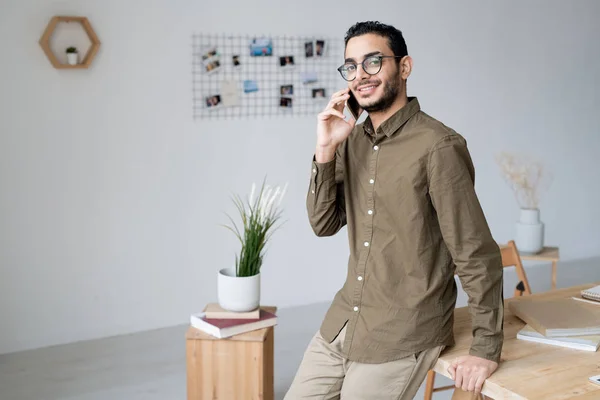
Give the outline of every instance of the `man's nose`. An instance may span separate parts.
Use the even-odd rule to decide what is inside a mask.
[[[354,78],[358,81],[365,79],[367,79],[371,76],[370,75],[366,73],[362,64],[358,64],[356,70],[356,78]]]
[[[359,63],[356,67],[356,79],[360,81],[362,80],[368,75],[363,68],[364,67],[360,64]]]

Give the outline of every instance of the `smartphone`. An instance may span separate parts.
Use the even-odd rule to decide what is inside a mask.
[[[589,377],[590,382],[594,383],[598,385],[600,385],[600,375],[596,375],[596,376]]]
[[[346,100],[346,105],[348,109],[356,121],[359,117],[361,113],[361,109],[356,98],[355,97],[352,91],[350,89],[349,93],[349,97],[347,101]]]

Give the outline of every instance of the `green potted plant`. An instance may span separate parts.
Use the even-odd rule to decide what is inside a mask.
[[[71,46],[66,49],[67,58],[68,64],[72,65],[76,65],[78,62],[78,51],[76,47]]]
[[[232,226],[224,226],[235,234],[241,245],[240,253],[235,256],[235,267],[220,269],[218,275],[218,303],[224,309],[236,312],[244,312],[254,310],[260,306],[260,287],[261,271],[267,244],[277,227],[275,225],[281,216],[280,206],[288,184],[283,187],[271,187],[263,182],[258,194],[255,198],[256,185],[253,183],[250,195],[246,201],[242,200],[238,195],[234,196],[233,201],[240,215],[242,223],[241,230],[229,215]]]

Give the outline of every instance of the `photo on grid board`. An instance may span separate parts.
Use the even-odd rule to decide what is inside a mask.
[[[310,72],[305,72],[301,73],[301,81],[305,84],[307,84],[315,82],[318,80],[317,77],[317,73],[314,71],[308,71]]]
[[[312,98],[315,99],[321,99],[325,98],[326,93],[324,88],[314,88],[316,89],[312,89]]]
[[[224,107],[230,107],[239,105],[239,81],[232,79],[226,79],[221,82],[220,88],[221,102]]]
[[[212,59],[212,60],[205,64],[205,72],[208,73],[213,73],[218,71],[221,67],[220,60],[216,59]]]
[[[218,93],[213,95],[208,96],[205,98],[206,102],[206,107],[209,109],[214,109],[220,107],[221,107],[221,97]]]
[[[313,42],[311,41],[309,42],[305,42],[305,56],[308,58],[313,57],[314,53],[313,50]]]
[[[294,56],[288,55],[289,56],[285,56],[279,57],[279,63],[280,67],[287,68],[293,67],[295,65],[294,60]]]
[[[251,93],[256,92],[259,90],[258,86],[257,81],[251,80],[245,80],[244,83],[244,93]]]
[[[325,52],[325,41],[323,40],[317,40],[316,42],[315,53],[317,57],[321,57],[324,56]]]
[[[209,73],[213,73],[217,71],[221,68],[221,64],[220,55],[216,47],[214,46],[207,46],[200,52],[200,56],[202,61],[203,69],[204,67],[204,72]]]
[[[293,90],[293,85],[289,84],[290,85],[282,85],[280,88],[280,95],[283,97],[292,97],[294,93]]]
[[[216,46],[208,45],[209,46],[204,46],[201,50],[200,54],[201,56],[201,60],[204,62],[208,62],[211,58],[215,57],[219,57],[219,54],[217,50]]]
[[[281,97],[280,100],[280,108],[287,109],[291,109],[293,105],[293,99],[288,97]]]
[[[234,68],[239,67],[241,66],[240,55],[233,55],[232,58],[232,64]]]
[[[269,38],[254,38],[250,44],[250,55],[254,57],[267,56],[272,56],[273,52],[272,40]]]

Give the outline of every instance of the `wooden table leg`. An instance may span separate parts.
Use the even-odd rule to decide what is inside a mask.
[[[483,398],[483,395],[479,394],[476,394],[472,392],[465,391],[460,388],[455,388],[453,394],[451,398],[451,400],[479,400]]]
[[[552,264],[552,289],[556,289],[556,285],[557,279],[556,280],[557,270],[557,265],[556,261],[553,261]]]

